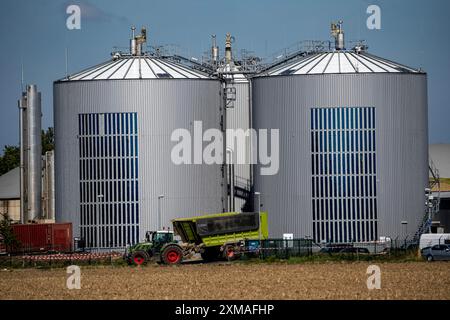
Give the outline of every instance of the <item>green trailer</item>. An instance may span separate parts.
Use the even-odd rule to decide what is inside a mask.
[[[263,240],[268,238],[267,212],[255,213],[240,213],[232,212],[228,213],[211,214],[189,218],[184,218],[172,220],[174,232],[168,231],[148,232],[146,241],[135,245],[127,249],[126,258],[130,263],[141,264],[154,257],[159,257],[162,263],[167,264],[180,264],[183,260],[191,258],[195,254],[199,253],[205,261],[212,261],[222,258],[230,260],[238,258],[243,248],[245,240]],[[180,237],[181,241],[174,240],[174,233]]]

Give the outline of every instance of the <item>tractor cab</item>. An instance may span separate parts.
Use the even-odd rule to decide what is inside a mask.
[[[151,243],[155,246],[158,246],[173,242],[174,240],[174,235],[173,231],[164,230],[162,231],[147,231],[145,237],[145,241],[149,243]]]

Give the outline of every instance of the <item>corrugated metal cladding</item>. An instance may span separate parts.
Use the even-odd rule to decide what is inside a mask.
[[[424,214],[424,189],[428,183],[427,76],[423,73],[355,73],[349,74],[298,75],[259,77],[253,79],[253,124],[255,129],[274,128],[280,130],[280,172],[273,176],[261,176],[257,165],[254,172],[255,190],[260,191],[263,209],[269,211],[269,229],[271,237],[278,237],[285,233],[294,233],[295,237],[312,236],[317,241],[373,240],[380,236],[401,237],[414,235]],[[367,193],[366,181],[359,180],[360,195],[343,194],[344,178],[353,178],[345,181],[357,189],[355,178],[359,177],[377,179],[371,194]],[[325,166],[325,158],[334,171],[334,162],[341,166],[341,173],[320,171],[313,167],[314,156],[319,156],[319,166]],[[371,165],[373,171],[356,171],[343,172],[347,157],[353,157],[353,167],[359,165],[366,170],[365,166]],[[359,202],[359,206],[346,203],[348,212],[346,216],[339,216],[339,202],[336,206],[334,200],[338,200],[342,203],[349,199]],[[328,194],[322,195],[312,177],[328,179]],[[342,233],[339,223],[347,222],[347,237],[338,237]],[[335,178],[340,178],[341,193],[334,194]],[[376,119],[373,128],[367,124],[358,127],[357,123],[364,124],[364,120]],[[313,208],[313,200],[328,200],[328,209],[320,202]],[[360,225],[360,232],[352,233],[353,221]],[[338,146],[336,142],[329,142],[339,136],[344,146]],[[346,131],[356,140],[347,143]],[[343,121],[338,128],[337,119],[330,118],[333,114]],[[348,150],[343,147],[353,143],[355,150]],[[322,127],[316,127],[316,119],[322,121]],[[364,157],[373,155],[371,164]],[[407,231],[401,222],[408,221]],[[372,236],[370,225],[377,229]],[[319,181],[319,187],[324,188],[326,184]],[[317,136],[318,141],[318,145],[311,139]],[[373,131],[376,138],[368,139]],[[360,114],[366,117],[359,121]],[[313,198],[313,187],[317,190]],[[329,124],[323,121],[334,121]]]
[[[243,75],[242,75],[242,78],[239,77],[236,81],[231,81],[230,85],[236,89],[236,100],[233,108],[227,108],[226,121],[227,124],[226,129],[241,129],[246,131],[251,127],[250,114],[249,82]],[[235,176],[235,186],[249,190],[251,183],[251,167],[248,160],[248,164],[237,164],[234,166]],[[240,211],[245,203],[245,199],[235,198],[235,211]],[[246,159],[250,158],[250,149],[246,147],[245,152]],[[227,147],[232,148],[233,143],[227,139]],[[234,153],[234,163],[237,163],[237,149]],[[236,149],[236,141],[233,148]],[[249,139],[247,143],[251,143]]]
[[[55,151],[56,179],[56,218],[58,222],[67,221],[73,222],[75,236],[80,236],[81,226],[85,229],[83,235],[87,238],[89,247],[120,247],[141,240],[146,231],[157,229],[158,195],[166,196],[161,200],[162,226],[170,227],[170,219],[223,211],[226,195],[220,165],[174,165],[171,160],[171,150],[176,143],[171,141],[171,135],[174,129],[185,128],[193,133],[194,120],[203,120],[203,129],[220,128],[222,116],[221,83],[216,80],[198,79],[148,79],[144,80],[103,80],[54,82]]]

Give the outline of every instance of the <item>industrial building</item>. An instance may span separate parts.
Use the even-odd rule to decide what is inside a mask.
[[[2,215],[0,218],[7,215],[11,220],[16,222],[20,222],[20,168],[15,168],[0,177],[0,214]]]
[[[41,206],[38,215],[31,219],[23,221],[21,211],[21,200],[20,167],[14,168],[0,177],[0,221],[3,216],[7,216],[14,223],[28,222],[35,223],[49,223],[55,221],[55,216],[54,205],[55,201],[54,194],[54,160],[53,151],[48,151],[42,158],[41,165],[42,163],[41,178],[41,186],[40,200]],[[25,202],[24,207],[25,212],[31,208]]]
[[[369,54],[364,45],[346,49],[342,24],[333,26],[332,32],[336,39],[334,49],[310,53],[282,62],[252,78],[253,127],[257,129],[262,128],[280,129],[280,169],[278,174],[273,176],[260,176],[257,165],[254,174],[254,188],[261,193],[263,208],[269,212],[269,229],[272,237],[280,236],[284,233],[293,233],[295,237],[310,236],[317,242],[376,241],[380,236],[410,238],[421,228],[425,213],[425,189],[428,185],[428,134],[427,73]]]
[[[427,73],[371,54],[363,43],[347,48],[341,23],[332,27],[335,45],[301,51],[270,64],[249,70],[232,56],[232,37],[227,34],[224,58],[220,59],[214,36],[209,63],[193,66],[181,59],[144,51],[147,35],[144,28],[139,36],[132,33],[129,52],[114,52],[110,60],[54,82],[55,160],[55,207],[57,222],[72,222],[74,236],[83,238],[90,248],[121,248],[141,240],[146,231],[169,227],[172,219],[218,212],[259,210],[268,211],[270,237],[279,238],[288,232],[296,238],[311,237],[317,242],[377,241],[381,236],[414,238],[424,232],[430,221],[425,205],[425,190],[429,185],[427,106]],[[275,176],[260,176],[260,165],[235,164],[236,152],[227,140],[222,154],[233,161],[222,164],[175,165],[171,160],[173,130],[183,128],[193,133],[194,121],[202,121],[203,129],[279,129],[280,170]],[[256,207],[254,194],[260,195]]]
[[[432,232],[441,233],[450,233],[450,144],[434,144],[429,147],[430,164],[433,168],[434,176],[431,177],[432,185],[432,195],[433,199],[437,204],[439,208],[438,212],[433,217]]]

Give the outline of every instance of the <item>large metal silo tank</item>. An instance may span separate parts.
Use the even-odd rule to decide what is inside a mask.
[[[222,86],[220,81],[176,63],[146,55],[137,56],[117,55],[110,61],[56,82],[54,88],[56,207],[56,220],[72,222],[74,226],[74,235],[85,238],[87,246],[100,248],[119,247],[142,240],[146,231],[158,229],[158,208],[161,204],[162,227],[171,227],[170,219],[224,211],[226,207],[226,187],[222,165],[174,165],[171,160],[171,151],[177,142],[170,141],[173,130],[183,128],[189,130],[193,137],[194,121],[202,121],[204,131],[210,128],[221,129],[223,114]]]
[[[253,90],[253,124],[255,129],[280,129],[280,166],[278,174],[273,176],[260,176],[260,166],[256,166],[254,174],[255,190],[260,192],[263,209],[269,211],[269,229],[271,237],[278,237],[285,233],[294,233],[295,238],[309,236],[320,242],[374,241],[383,236],[404,238],[415,234],[424,216],[424,190],[428,184],[427,75],[422,72],[363,52],[345,51],[312,54],[297,60],[287,62],[252,80]]]

